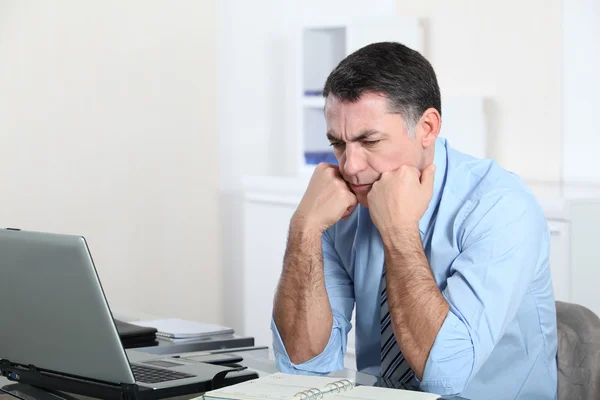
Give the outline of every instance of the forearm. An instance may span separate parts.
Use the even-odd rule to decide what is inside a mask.
[[[385,249],[387,293],[393,330],[399,346],[406,359],[418,378],[422,378],[428,356],[437,335],[449,311],[449,306],[440,291],[435,281],[423,249],[418,226],[406,227],[382,234]]]
[[[274,305],[274,319],[291,361],[296,364],[300,364],[309,360],[321,353],[325,349],[330,336],[333,323],[332,312],[325,285],[321,239],[321,233],[307,229],[300,224],[292,222],[285,255],[283,270],[277,290]]]

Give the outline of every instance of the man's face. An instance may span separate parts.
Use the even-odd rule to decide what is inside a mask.
[[[410,138],[406,129],[404,120],[399,113],[389,113],[388,100],[384,96],[374,93],[366,93],[357,101],[353,103],[341,101],[331,95],[326,98],[325,113],[328,138],[334,150],[341,174],[357,197],[360,204],[367,207],[367,195],[373,183],[378,180],[383,172],[395,170],[404,165],[414,166],[422,170],[424,166],[425,151],[418,130],[416,139]]]

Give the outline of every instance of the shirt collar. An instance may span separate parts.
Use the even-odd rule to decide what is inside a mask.
[[[435,164],[436,168],[434,179],[434,185],[432,198],[423,216],[419,222],[419,230],[421,234],[425,234],[429,227],[433,216],[439,203],[445,182],[447,163],[447,155],[446,140],[441,138],[436,138],[434,146],[434,159],[433,163]]]

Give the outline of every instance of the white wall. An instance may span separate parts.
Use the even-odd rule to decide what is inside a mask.
[[[441,0],[398,0],[398,14],[422,16],[426,23],[426,55],[435,68],[442,91],[447,94],[492,96],[492,100],[486,105],[489,131],[489,154],[504,167],[516,172],[524,178],[530,180],[559,181],[561,174],[561,0],[499,1]]]
[[[83,2],[78,0],[36,1],[3,0],[0,4],[0,175],[2,197],[0,208],[0,226],[81,234],[87,237],[109,300],[113,305],[140,310],[147,313],[177,315],[217,322],[222,320],[222,286],[218,215],[218,187],[219,177],[216,102],[215,0],[165,2],[144,0]]]

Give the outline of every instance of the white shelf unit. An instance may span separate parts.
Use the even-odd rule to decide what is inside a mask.
[[[375,17],[333,20],[322,23],[302,25],[298,34],[297,55],[296,65],[300,68],[300,72],[296,75],[298,80],[294,95],[293,113],[296,117],[297,127],[296,142],[293,148],[293,155],[296,160],[297,172],[301,175],[312,172],[314,166],[320,161],[336,162],[326,137],[326,126],[324,114],[325,101],[322,95],[322,90],[329,74],[346,56],[370,43],[385,41],[394,41],[402,43],[418,51],[423,52],[423,36],[422,27],[417,17],[394,17]]]

